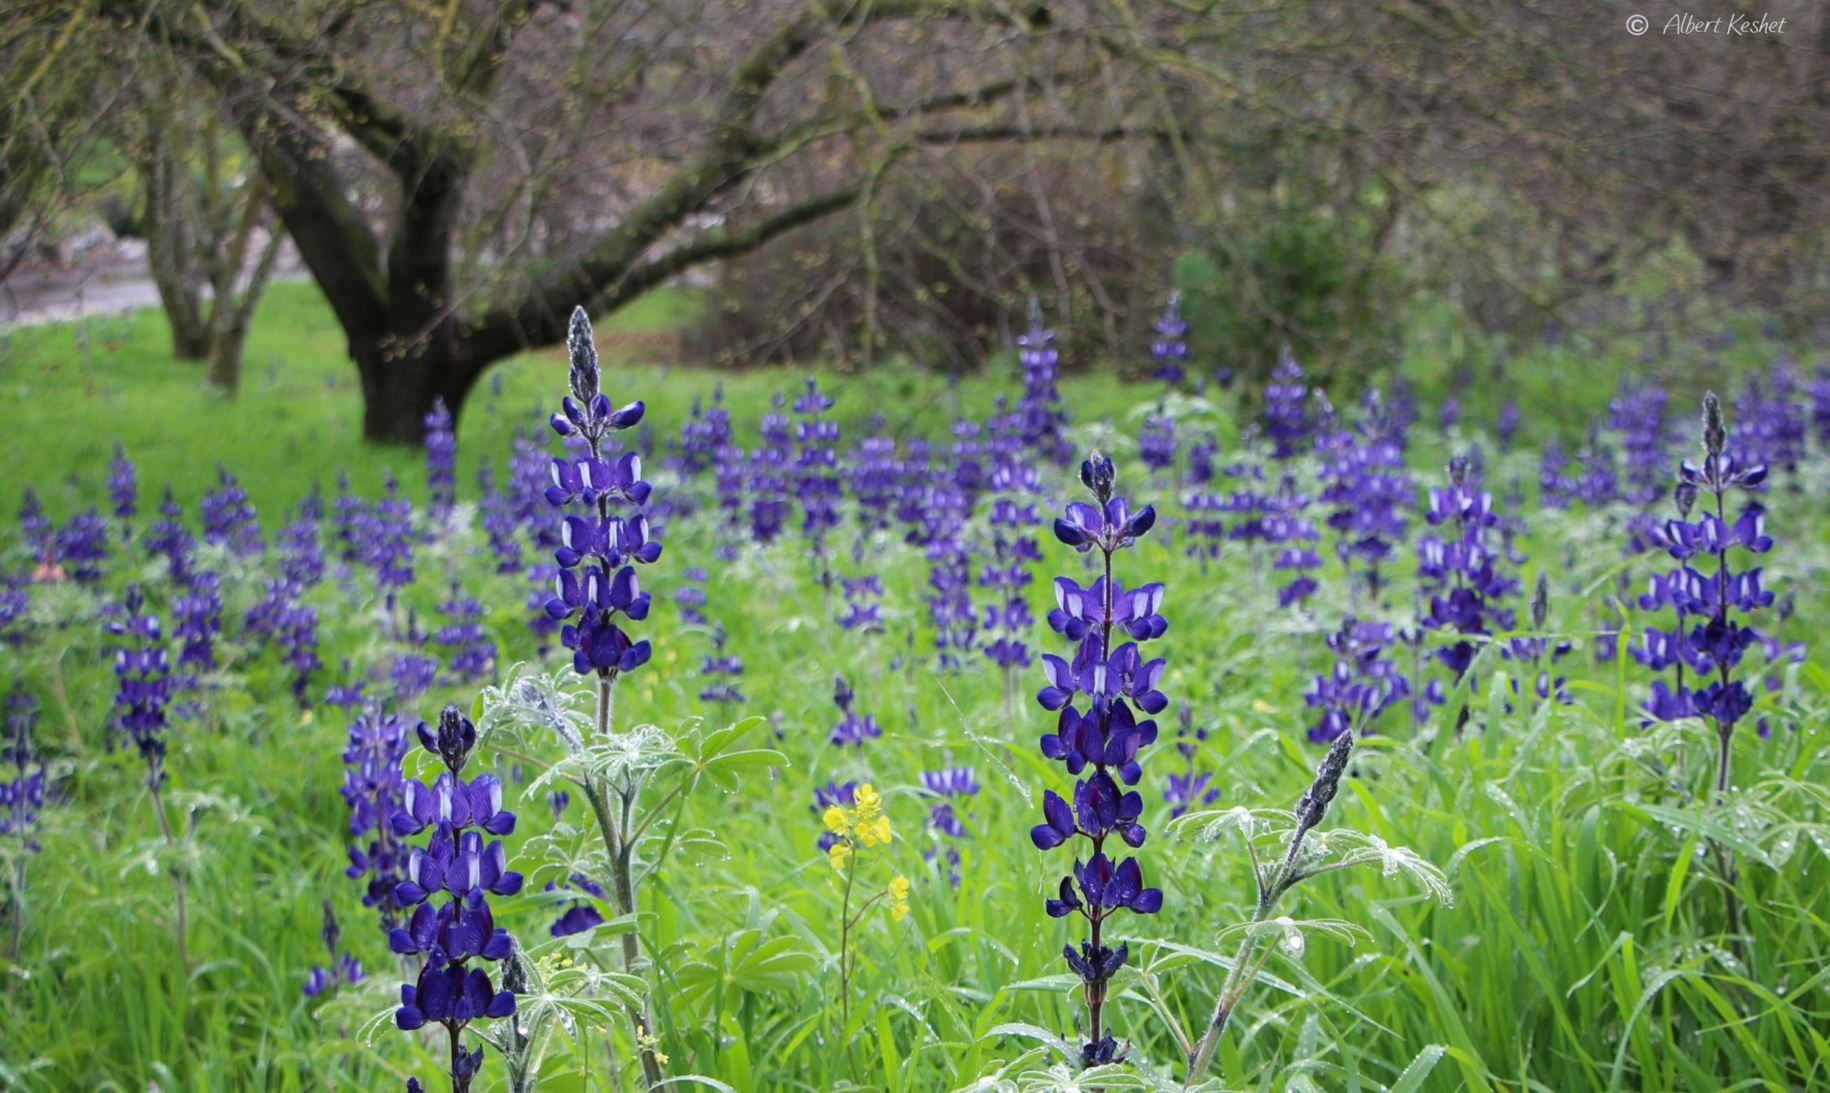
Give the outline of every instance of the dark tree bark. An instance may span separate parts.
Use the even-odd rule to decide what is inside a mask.
[[[492,364],[521,350],[563,341],[567,315],[575,304],[601,316],[692,266],[752,251],[773,238],[857,201],[863,178],[829,187],[747,223],[695,231],[689,223],[780,156],[817,136],[802,125],[769,132],[759,113],[770,88],[795,61],[823,42],[871,23],[929,17],[1011,24],[1009,10],[988,0],[879,0],[874,4],[837,6],[813,0],[786,15],[733,65],[703,145],[591,244],[478,311],[465,310],[453,265],[466,192],[479,152],[465,126],[399,109],[351,79],[335,58],[319,51],[323,33],[306,39],[232,0],[203,0],[198,18],[120,0],[120,6],[184,53],[193,70],[219,95],[271,185],[273,206],[345,333],[364,399],[363,434],[372,442],[420,444],[424,417],[438,398],[458,417],[474,384]],[[488,101],[515,34],[530,16],[531,3],[490,6],[440,58],[439,80],[462,101]],[[337,159],[345,136],[385,168],[395,192],[388,239],[379,239]],[[950,88],[945,96],[883,108],[877,117],[975,108],[1010,91],[1011,80],[972,95]],[[936,134],[907,133],[878,155],[891,162]],[[1005,131],[958,135],[950,140],[1025,139]],[[816,129],[857,125],[862,121],[829,121]]]

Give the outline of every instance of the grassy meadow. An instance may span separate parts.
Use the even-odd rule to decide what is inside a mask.
[[[1090,1078],[1076,1072],[1081,985],[1060,956],[1077,931],[1044,913],[1068,860],[1031,845],[1048,789],[1071,796],[1073,780],[1036,748],[1056,717],[1037,706],[1042,653],[1072,654],[1043,622],[1056,575],[1091,581],[1090,560],[1057,542],[1047,525],[1080,492],[1071,468],[1039,462],[1028,665],[1006,676],[975,650],[953,669],[936,664],[928,553],[893,528],[861,535],[849,492],[830,549],[836,577],[881,579],[881,628],[844,630],[793,508],[777,541],[760,547],[719,520],[712,479],[666,465],[691,407],[721,385],[738,445],[752,449],[772,395],[797,396],[801,373],[762,369],[716,375],[655,359],[702,303],[662,293],[599,325],[607,394],[646,401],[650,482],[669,503],[662,558],[642,571],[654,659],[616,683],[614,748],[582,769],[555,737],[514,722],[532,693],[590,695],[566,652],[529,629],[531,578],[497,569],[486,550],[476,471],[491,466],[499,488],[517,429],[543,444],[566,381],[562,354],[524,355],[484,379],[458,429],[458,509],[445,531],[417,536],[405,608],[429,627],[454,584],[476,599],[507,694],[444,679],[396,710],[409,726],[453,702],[485,730],[469,774],[494,772],[520,822],[502,843],[527,884],[490,904],[539,972],[516,1017],[472,1026],[536,1036],[537,1088],[562,1093],[644,1087],[626,1004],[644,999],[669,1090],[1175,1089],[1253,915],[1253,864],[1226,810],[1243,806],[1268,853],[1323,756],[1305,698],[1345,613],[1411,626],[1422,508],[1450,456],[1477,445],[1497,510],[1511,519],[1517,625],[1492,633],[1460,686],[1430,657],[1434,639],[1388,653],[1417,686],[1440,680],[1446,701],[1415,716],[1404,701],[1363,734],[1325,822],[1323,850],[1374,849],[1364,865],[1316,875],[1286,896],[1264,964],[1219,1041],[1208,1088],[1267,1090],[1792,1090],[1830,1087],[1830,679],[1830,524],[1822,437],[1794,469],[1776,468],[1766,492],[1765,584],[1787,603],[1754,612],[1750,624],[1805,649],[1802,659],[1747,657],[1756,705],[1731,738],[1731,787],[1718,797],[1716,736],[1702,719],[1643,723],[1651,672],[1627,653],[1653,615],[1628,605],[1668,558],[1624,549],[1637,505],[1541,503],[1539,455],[1553,438],[1574,453],[1624,377],[1643,375],[1669,392],[1674,459],[1696,451],[1695,407],[1711,385],[1728,399],[1790,347],[1745,330],[1731,341],[1638,337],[1492,350],[1447,323],[1422,323],[1379,382],[1410,385],[1420,406],[1405,455],[1419,489],[1382,604],[1353,594],[1324,528],[1315,597],[1280,608],[1274,547],[1226,543],[1214,559],[1190,558],[1183,464],[1153,475],[1137,459],[1144,416],[1172,413],[1182,450],[1211,432],[1222,464],[1258,458],[1257,401],[1236,390],[1177,395],[1065,352],[1062,403],[1075,449],[1102,448],[1118,461],[1120,493],[1158,506],[1159,527],[1115,559],[1124,584],[1164,583],[1161,740],[1142,754],[1145,845],[1135,851],[1163,911],[1112,919],[1108,934],[1130,946],[1104,1012],[1129,1059]],[[422,453],[362,445],[355,373],[315,289],[276,284],[253,329],[240,401],[205,395],[199,367],[171,361],[156,311],[0,334],[0,435],[7,483],[0,567],[30,602],[0,645],[0,682],[36,697],[32,747],[54,790],[31,836],[0,834],[13,875],[0,926],[0,1087],[24,1090],[185,1090],[446,1089],[444,1039],[393,1027],[404,969],[350,877],[343,758],[352,712],[326,702],[329,685],[368,677],[377,696],[402,642],[366,567],[309,588],[321,667],[300,704],[275,650],[243,632],[272,563],[204,547],[225,604],[216,660],[165,735],[174,838],[161,834],[139,756],[116,732],[109,607],[134,582],[168,615],[167,573],[138,544],[168,482],[192,525],[220,464],[239,477],[269,536],[314,489],[332,499],[340,471],[370,500],[390,469],[422,518],[428,496]],[[1014,358],[951,384],[911,368],[815,373],[835,401],[841,465],[876,412],[886,435],[947,449],[954,420],[983,421],[1021,388]],[[654,766],[633,814],[636,914],[554,938],[569,876],[603,865],[576,773],[645,770]],[[11,515],[30,485],[54,522],[101,507],[116,440],[138,465],[140,515],[95,582],[32,580],[37,558]],[[895,836],[834,870],[815,789],[847,780],[874,786]],[[1500,642],[1532,632],[1566,641],[1567,704],[1514,696]],[[309,998],[327,900],[364,979]],[[714,622],[744,666],[741,705],[703,699]],[[950,800],[958,833],[936,827],[921,773],[971,767],[979,792]],[[882,735],[835,748],[834,675],[843,676]],[[1216,799],[1171,825],[1166,777],[1206,773]],[[973,567],[989,558],[988,495],[962,520]],[[704,625],[686,621],[675,598],[689,568],[704,569]],[[515,1089],[504,1047],[495,1042],[474,1089]],[[1447,883],[1447,899],[1428,890],[1392,848],[1407,848]],[[862,903],[905,876],[907,915]],[[1533,631],[1526,602],[1541,573],[1550,592],[1544,630]],[[1506,401],[1522,412],[1510,451],[1491,435]],[[175,944],[174,876],[186,886],[185,953]],[[430,780],[434,761],[416,746],[405,770]],[[1313,460],[1291,464],[1313,494]],[[620,962],[632,930],[642,959]]]

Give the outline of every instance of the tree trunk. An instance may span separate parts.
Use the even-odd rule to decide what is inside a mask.
[[[457,339],[454,323],[448,320],[439,325],[432,336],[417,339],[415,350],[399,355],[383,347],[400,345],[409,336],[397,334],[351,341],[350,349],[359,370],[364,404],[363,439],[378,443],[420,446],[424,443],[424,420],[436,400],[442,399],[456,426],[466,399],[483,369]]]
[[[247,330],[245,326],[217,330],[212,340],[209,353],[208,379],[210,384],[232,399],[238,394]]]
[[[148,266],[170,328],[175,359],[200,362],[208,355],[209,335],[196,268],[196,241],[187,212],[190,182],[187,168],[162,129],[155,128],[149,133],[140,171],[146,187],[145,226]]]

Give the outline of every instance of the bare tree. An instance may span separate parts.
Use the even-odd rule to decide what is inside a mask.
[[[1098,48],[1101,6],[1016,8],[995,0],[934,0],[588,3],[564,9],[531,3],[332,4],[286,13],[241,0],[164,5],[119,0],[111,8],[124,22],[143,23],[221,98],[272,186],[272,202],[345,331],[365,397],[364,434],[375,441],[418,442],[424,411],[439,397],[456,412],[485,368],[520,349],[559,341],[571,305],[609,312],[686,269],[739,254],[860,201],[918,147],[1024,140],[1066,118],[1038,118],[1027,131],[1003,111],[1039,68],[1080,63]]]
[[[240,149],[240,138],[224,126],[221,113],[206,101],[198,104],[170,55],[153,51],[134,84],[134,105],[122,115],[145,195],[144,225],[149,269],[170,325],[174,355],[181,360],[207,360],[209,383],[231,396],[239,389],[243,350],[254,312],[271,275],[285,236],[272,214],[266,177]]]

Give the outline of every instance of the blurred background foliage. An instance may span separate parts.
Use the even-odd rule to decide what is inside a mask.
[[[1743,37],[1662,34],[1670,3],[1394,0],[1238,6],[1203,0],[1031,4],[910,0],[851,7],[793,0],[494,2],[272,5],[264,0],[26,0],[0,18],[0,64],[15,95],[0,116],[0,274],[58,266],[90,232],[145,240],[148,256],[173,255],[160,288],[168,299],[252,264],[259,246],[233,247],[239,225],[312,244],[281,259],[281,276],[310,276],[324,289],[362,379],[370,439],[412,439],[419,407],[436,395],[457,406],[496,361],[555,341],[555,316],[577,301],[613,313],[658,284],[710,292],[714,302],[677,348],[695,364],[979,369],[1008,349],[1034,296],[1060,332],[1070,367],[1144,371],[1148,328],[1170,290],[1181,290],[1201,357],[1259,384],[1283,345],[1342,393],[1390,367],[1406,319],[1444,311],[1506,352],[1575,330],[1603,338],[1655,322],[1681,337],[1748,313],[1779,335],[1822,334],[1830,195],[1830,15],[1819,5],[1783,4],[1784,33]],[[1651,34],[1625,31],[1632,13],[1649,17]]]

